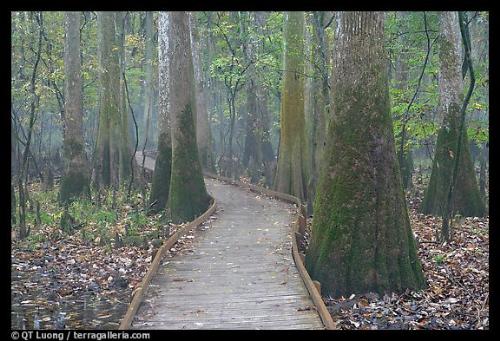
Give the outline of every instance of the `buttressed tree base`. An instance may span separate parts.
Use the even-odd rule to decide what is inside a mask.
[[[425,284],[407,211],[395,150],[390,111],[386,55],[383,44],[383,14],[370,12],[344,12],[340,15],[334,51],[333,92],[333,117],[327,139],[324,164],[321,173],[315,201],[311,243],[306,255],[306,265],[313,279],[320,281],[323,294],[335,296],[357,293],[399,291],[423,288]]]

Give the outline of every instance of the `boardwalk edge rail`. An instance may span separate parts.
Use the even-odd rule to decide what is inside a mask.
[[[339,329],[333,320],[326,306],[318,289],[308,273],[298,249],[298,244],[297,237],[303,238],[306,225],[306,210],[304,204],[297,197],[284,193],[275,191],[262,187],[221,176],[208,172],[204,172],[204,175],[211,178],[219,180],[238,186],[249,189],[252,191],[260,193],[297,205],[297,219],[292,224],[292,255],[300,275],[307,289],[325,328],[329,330],[334,330]]]
[[[129,305],[126,313],[122,320],[118,329],[121,330],[125,330],[129,328],[138,309],[148,289],[151,280],[158,270],[161,260],[166,252],[168,250],[173,246],[178,239],[192,229],[206,221],[214,212],[216,208],[216,202],[215,198],[211,197],[211,205],[204,213],[194,220],[188,223],[183,227],[167,239],[158,250],[150,266],[139,287],[135,289],[132,300]]]

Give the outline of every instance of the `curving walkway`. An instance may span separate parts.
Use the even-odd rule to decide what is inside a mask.
[[[131,325],[131,329],[324,329],[321,320],[295,266],[291,253],[291,239],[292,205],[264,197],[244,189],[212,179],[204,178],[208,191],[217,201],[217,218],[207,230],[198,233],[188,252],[163,260]]]

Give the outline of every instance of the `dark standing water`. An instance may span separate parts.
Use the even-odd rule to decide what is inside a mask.
[[[61,297],[56,291],[61,288],[56,281],[51,281],[50,275],[41,271],[25,272],[17,271],[13,263],[11,271],[11,329],[117,329],[120,321],[127,309],[131,290],[118,290],[106,296],[100,295],[97,290],[76,290]]]

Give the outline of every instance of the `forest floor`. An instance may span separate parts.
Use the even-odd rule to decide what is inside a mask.
[[[38,218],[34,207],[28,210],[27,221],[32,231],[27,239],[20,241],[13,236],[11,259],[11,327],[15,329],[50,329],[55,328],[116,329],[128,306],[134,289],[138,286],[163,239],[180,227],[170,224],[160,215],[146,215],[143,209],[143,198],[136,192],[129,202],[119,197],[113,206],[110,194],[98,205],[91,201],[80,201],[69,207],[74,227],[70,232],[63,232],[59,223],[64,210],[57,205],[57,185],[52,191],[42,191],[38,183],[30,187],[30,196],[41,204]],[[409,210],[412,227],[419,243],[419,253],[428,287],[423,291],[381,296],[376,294],[356,295],[335,299],[323,297],[334,319],[342,329],[489,329],[489,218],[467,218],[455,224],[455,233],[450,244],[436,243],[436,232],[441,226],[441,218],[419,214],[418,210],[423,194],[422,186],[416,185],[408,196]],[[165,257],[171,257],[189,247],[196,235],[196,231],[192,231],[177,242]],[[200,227],[201,231],[211,227],[209,223]]]
[[[137,192],[128,203],[118,196],[114,208],[109,194],[100,206],[90,201],[80,201],[70,205],[69,212],[73,219],[74,230],[63,232],[59,223],[64,210],[57,205],[57,186],[51,191],[42,191],[38,183],[30,186],[30,195],[41,204],[37,225],[36,209],[28,209],[27,222],[31,229],[30,236],[21,242],[13,236],[11,259],[11,327],[15,329],[116,329],[128,308],[134,289],[138,287],[162,241],[183,225],[169,224],[160,214],[147,216],[141,208],[143,199]],[[192,242],[195,234],[192,230],[184,236],[167,252],[166,257],[172,257]],[[200,229],[210,228],[204,225]]]
[[[423,197],[423,186],[416,184],[408,196],[409,212],[412,228],[418,242],[418,251],[427,283],[427,288],[418,292],[408,290],[402,294],[380,295],[373,293],[337,298],[323,297],[333,318],[341,329],[489,329],[489,218],[463,218],[455,223],[453,239],[450,243],[444,244],[436,242],[436,233],[441,227],[441,218],[417,213]],[[313,219],[309,219],[309,232],[311,224]]]

